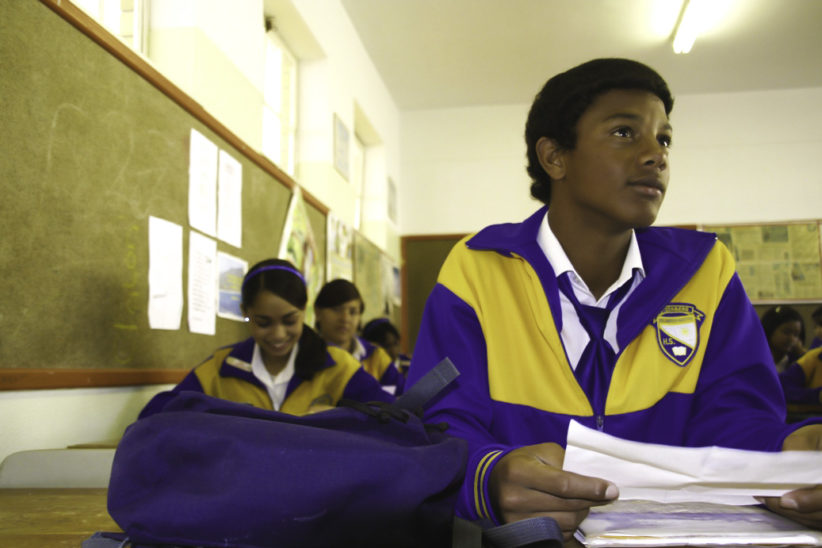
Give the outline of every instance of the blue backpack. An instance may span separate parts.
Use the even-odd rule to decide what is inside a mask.
[[[467,453],[465,441],[445,434],[445,425],[423,423],[421,414],[428,401],[459,374],[449,360],[445,360],[392,404],[343,401],[338,408],[310,415],[294,416],[215,398],[196,392],[180,392],[160,412],[129,425],[115,453],[108,493],[108,512],[122,529],[130,546],[229,546],[241,548],[424,547],[451,547],[454,531],[469,531],[463,538],[477,538],[477,527],[454,526],[453,506],[465,472]]]

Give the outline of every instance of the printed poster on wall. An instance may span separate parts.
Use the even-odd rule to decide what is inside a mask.
[[[820,239],[820,227],[818,222],[780,224],[704,226],[704,230],[716,233],[718,237],[734,255],[738,274],[750,299],[755,302],[782,302],[787,300],[814,301],[822,299],[822,255]]]
[[[226,253],[218,251],[217,255],[218,267],[218,317],[229,319],[243,321],[244,317],[241,308],[241,292],[243,279],[248,268],[248,262]]]
[[[295,186],[293,192],[286,217],[280,249],[278,257],[292,262],[303,274],[307,283],[309,305],[305,309],[305,323],[312,326],[314,322],[314,313],[312,304],[323,283],[323,270],[318,265],[318,258],[317,245],[313,233],[303,197],[299,188]]]
[[[216,334],[216,323],[217,253],[217,244],[215,240],[194,231],[190,231],[189,240],[188,285],[188,324],[190,332],[211,335]]]
[[[353,281],[353,232],[350,226],[344,222],[330,211],[327,216],[326,225],[327,235],[326,239],[327,245],[326,279],[330,281],[339,278]]]
[[[217,226],[218,237],[222,240],[237,248],[242,248],[242,165],[226,151],[219,150]]]
[[[189,223],[191,227],[209,236],[216,236],[217,230],[217,188],[218,146],[192,127],[190,133],[189,166],[189,186],[188,205]]]

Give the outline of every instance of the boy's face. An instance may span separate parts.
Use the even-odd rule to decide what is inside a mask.
[[[587,223],[609,230],[619,231],[648,226],[656,219],[669,181],[668,155],[672,132],[662,101],[655,95],[647,91],[618,89],[605,92],[596,98],[576,123],[577,143],[574,149],[560,152],[564,177],[552,184],[551,206],[567,207]]]

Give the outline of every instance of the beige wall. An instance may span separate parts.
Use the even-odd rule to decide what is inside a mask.
[[[661,224],[706,224],[819,219],[822,200],[822,173],[816,162],[822,151],[822,88],[815,88],[677,97],[672,116],[674,143],[671,155],[671,184],[657,222]],[[525,169],[524,123],[529,105],[502,106],[407,112],[403,114],[401,209],[402,235],[458,233],[472,232],[490,223],[521,220],[540,205],[529,198],[529,181]]]

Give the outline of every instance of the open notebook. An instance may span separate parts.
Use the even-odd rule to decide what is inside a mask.
[[[621,547],[726,546],[822,546],[822,531],[811,530],[758,506],[743,506],[693,502],[667,503],[639,500],[627,500],[593,508],[578,530],[577,539],[587,547],[596,548]]]

